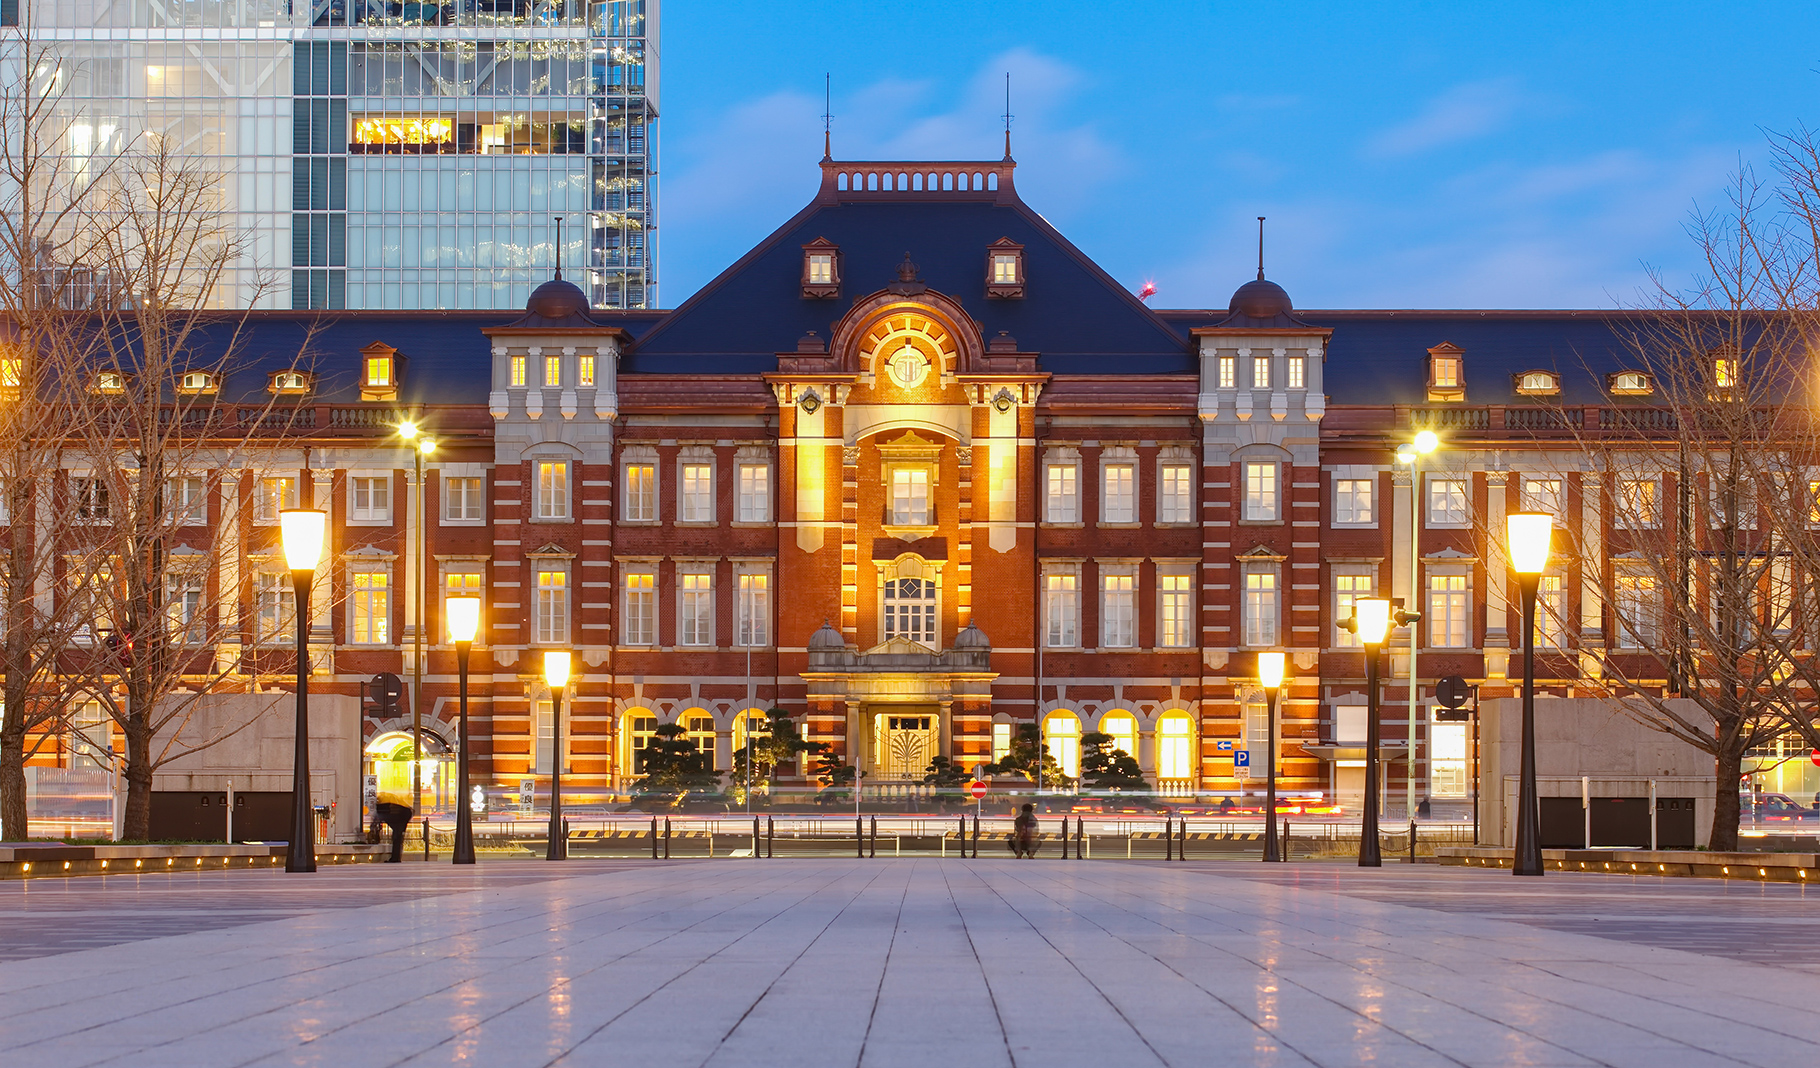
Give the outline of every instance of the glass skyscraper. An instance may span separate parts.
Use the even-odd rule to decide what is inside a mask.
[[[64,57],[68,149],[79,155],[109,152],[146,133],[164,134],[220,171],[225,205],[248,246],[219,303],[302,309],[518,308],[558,262],[556,219],[564,220],[560,264],[600,308],[654,306],[658,0],[0,0],[0,19],[21,22]]]

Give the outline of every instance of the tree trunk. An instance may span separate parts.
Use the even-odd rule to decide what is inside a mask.
[[[1740,792],[1742,752],[1722,751],[1715,759],[1716,797],[1713,825],[1709,848],[1717,852],[1737,851],[1741,809]]]
[[[24,754],[25,732],[23,725],[9,722],[0,731],[0,839],[11,841],[26,841],[29,837],[29,830],[24,769]]]
[[[128,785],[124,818],[122,825],[122,838],[126,840],[143,841],[150,838],[150,810],[153,776],[151,747],[153,740],[151,730],[134,717],[125,728],[126,758],[125,777]]]

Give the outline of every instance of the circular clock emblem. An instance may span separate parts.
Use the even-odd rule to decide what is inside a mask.
[[[901,387],[908,388],[920,384],[926,376],[929,369],[929,362],[923,355],[910,341],[906,340],[904,346],[890,358],[888,370],[892,380]]]

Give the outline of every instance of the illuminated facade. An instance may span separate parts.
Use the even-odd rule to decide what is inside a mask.
[[[8,0],[6,11],[66,57],[67,149],[79,156],[110,153],[143,134],[163,134],[220,170],[226,211],[249,245],[221,299],[230,306],[308,309],[475,309],[520,307],[557,260],[555,217],[565,219],[561,267],[585,283],[597,308],[643,308],[654,302],[658,0],[309,0],[206,0],[169,4],[105,0]]]

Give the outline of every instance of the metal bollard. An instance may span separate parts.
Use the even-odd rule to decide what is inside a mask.
[[[767,837],[766,850],[767,858],[774,858],[775,854],[774,852],[775,830],[774,818],[768,816],[766,819]]]
[[[976,815],[973,822],[972,843],[972,859],[978,859],[979,855],[978,851],[981,832],[979,817]]]
[[[1182,817],[1180,823],[1180,837],[1177,850],[1177,860],[1184,862],[1187,860],[1186,853],[1186,849],[1188,838],[1188,834],[1186,817]]]
[[[755,859],[761,857],[760,846],[760,817],[754,815],[753,819],[752,838],[752,855]]]
[[[1068,817],[1064,816],[1062,822],[1062,830],[1060,836],[1060,859],[1069,859],[1069,846]]]
[[[1084,816],[1076,816],[1076,834],[1075,853],[1076,859],[1084,859],[1084,845],[1085,841]]]
[[[429,820],[426,816],[422,821],[424,856],[424,860],[429,861],[431,857],[430,832]]]
[[[1409,826],[1409,838],[1408,863],[1416,864],[1417,825],[1414,819],[1411,819]]]
[[[967,856],[966,833],[966,817],[963,815],[959,817],[959,832],[957,840],[961,856],[964,860]]]
[[[1282,823],[1282,834],[1279,842],[1280,856],[1282,861],[1286,862],[1291,858],[1290,841],[1290,822],[1285,818]]]
[[[1164,834],[1165,850],[1165,861],[1174,860],[1174,824],[1173,817],[1166,817]]]
[[[865,859],[865,850],[864,823],[863,818],[856,815],[856,859]]]
[[[671,858],[671,847],[672,827],[670,819],[666,817],[664,820],[663,851],[663,859],[667,860]]]
[[[876,816],[870,818],[870,840],[869,855],[872,859],[876,857],[877,838],[878,829]]]
[[[651,820],[650,833],[651,857],[654,860],[659,859],[659,844],[658,821],[657,817],[653,816]]]

